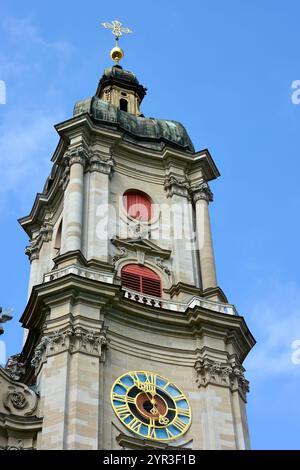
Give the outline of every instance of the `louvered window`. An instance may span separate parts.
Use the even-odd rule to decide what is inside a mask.
[[[158,275],[153,271],[146,267],[134,264],[130,264],[125,266],[122,270],[121,275],[121,281],[123,286],[128,288],[128,289],[143,293],[152,296],[157,297],[161,297],[161,281]]]
[[[124,194],[123,199],[124,205],[128,215],[134,219],[146,222],[152,219],[152,202],[149,196],[144,193],[137,191],[129,190]]]

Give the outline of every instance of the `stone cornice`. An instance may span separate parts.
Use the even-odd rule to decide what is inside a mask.
[[[40,329],[44,319],[41,315],[37,316],[37,312],[42,310],[47,311],[49,307],[60,303],[67,300],[73,302],[83,300],[89,303],[99,305],[99,309],[110,299],[114,298],[115,294],[120,290],[119,286],[72,274],[68,275],[33,287],[29,300],[20,321],[25,328],[36,329]]]
[[[201,335],[205,328],[216,331],[216,335],[218,335],[218,331],[222,330],[225,334],[224,339],[227,343],[231,342],[234,343],[241,364],[256,342],[249,329],[243,317],[236,315],[230,315],[214,312],[209,312],[209,320],[207,317],[207,313],[204,313],[203,309],[196,307],[193,309],[188,309],[186,313],[188,318],[188,322],[195,334],[199,334]]]
[[[42,426],[43,418],[34,416],[19,416],[11,414],[1,413],[0,411],[0,429],[5,429],[5,430],[21,432],[19,431],[22,430],[22,433],[30,433],[33,431],[37,432],[37,431],[41,430]]]
[[[194,180],[194,176],[198,176],[200,171],[202,173],[202,177],[207,181],[213,180],[219,177],[220,175],[219,171],[208,149],[204,149],[195,153],[192,164],[188,168],[188,177],[193,185]]]
[[[62,278],[34,287],[27,306],[21,320],[24,326],[32,330],[25,345],[24,352],[26,357],[31,354],[31,344],[35,342],[31,334],[42,329],[45,314],[51,305],[60,304],[64,301],[73,302],[82,301],[99,306],[105,319],[106,315],[113,321],[147,331],[150,327],[152,331],[169,336],[192,338],[201,337],[207,333],[217,336],[222,336],[225,343],[233,343],[241,363],[255,343],[255,341],[248,328],[243,317],[221,313],[198,307],[188,310],[184,313],[174,312],[170,310],[160,309],[134,302],[123,298],[124,293],[119,286],[105,283],[70,274]]]

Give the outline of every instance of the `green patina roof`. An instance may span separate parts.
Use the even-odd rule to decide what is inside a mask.
[[[182,124],[176,121],[155,119],[136,116],[124,111],[113,105],[95,96],[76,103],[74,109],[74,116],[81,114],[87,113],[98,123],[104,126],[114,127],[124,132],[124,139],[132,141],[138,141],[144,146],[152,148],[160,148],[165,144],[173,145],[182,149],[194,152],[194,148],[186,130]]]

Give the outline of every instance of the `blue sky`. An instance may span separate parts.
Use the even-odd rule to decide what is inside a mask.
[[[31,0],[6,2],[1,5],[0,79],[5,81],[7,89],[7,105],[0,105],[0,203],[2,260],[0,306],[14,308],[14,320],[6,326],[5,340],[8,355],[21,350],[22,331],[17,322],[25,306],[29,268],[24,249],[28,241],[15,219],[28,214],[36,193],[41,190],[50,168],[50,160],[58,139],[52,125],[70,117],[75,101],[92,95],[104,68],[111,63],[108,54],[112,44],[112,35],[100,27],[100,22],[118,18],[135,31],[121,42],[126,54],[123,67],[135,72],[148,91],[142,109],[145,115],[181,121],[186,126],[197,150],[209,147],[222,176],[211,185],[215,195],[211,211],[219,284],[246,320],[258,342],[245,364],[251,385],[248,403],[248,412],[252,444],[255,449],[299,449],[300,423],[299,389],[300,366],[292,363],[291,343],[300,338],[299,217],[299,192],[300,106],[292,103],[292,82],[300,78],[299,54],[300,32],[299,26],[300,4],[295,0],[197,0],[153,2],[115,0],[110,8],[107,2],[88,0],[84,2],[64,1],[43,2]]]

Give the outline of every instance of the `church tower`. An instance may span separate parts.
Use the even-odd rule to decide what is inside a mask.
[[[248,449],[250,445],[246,412],[248,385],[242,363],[255,342],[243,318],[229,302],[217,282],[208,204],[214,199],[208,183],[221,176],[208,150],[196,151],[184,127],[179,122],[145,117],[140,109],[147,90],[132,72],[124,70],[119,62],[123,52],[117,44],[111,54],[116,63],[104,71],[94,96],[75,103],[73,117],[55,126],[60,140],[52,158],[53,167],[42,192],[38,193],[29,215],[19,221],[31,240],[27,250],[31,266],[28,303],[20,320],[28,335],[21,354],[10,358],[6,369],[0,370],[0,380],[7,393],[0,404],[0,412],[18,423],[18,432],[5,428],[0,418],[0,448],[17,447],[44,449]],[[120,23],[114,22],[112,26],[118,39],[122,31]]]

